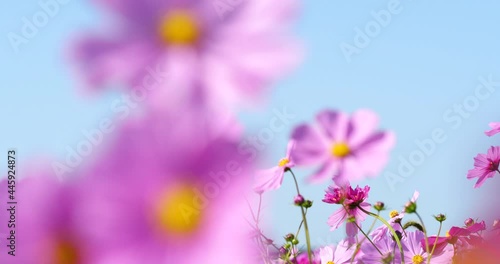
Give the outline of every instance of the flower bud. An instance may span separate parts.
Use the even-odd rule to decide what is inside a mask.
[[[299,244],[299,241],[298,240],[294,238],[291,242],[292,242],[293,245],[295,245]]]
[[[415,213],[417,208],[417,204],[414,202],[411,201],[409,202],[405,205],[405,207],[404,211],[407,213]]]
[[[290,233],[285,236],[285,240],[288,242],[291,242],[294,238],[295,240],[295,238],[294,234]]]
[[[300,195],[295,196],[294,200],[294,204],[298,206],[302,206],[304,202],[304,200],[303,196],[299,194]]]
[[[464,222],[465,226],[470,227],[468,226],[472,226],[475,222],[472,218],[467,218]]]
[[[308,208],[312,207],[313,203],[311,200],[306,200],[303,204],[304,208]]]
[[[446,216],[443,214],[439,214],[433,217],[439,222],[442,222],[446,220]]]
[[[283,247],[288,250],[291,246],[291,244],[287,243],[286,244],[285,243]]]
[[[375,210],[380,211],[384,210],[385,208],[385,204],[383,202],[377,201],[379,202],[376,202],[373,206]]]

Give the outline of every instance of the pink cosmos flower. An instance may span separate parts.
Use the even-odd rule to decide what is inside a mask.
[[[141,88],[154,95],[147,97],[159,105],[168,105],[192,96],[202,96],[213,104],[233,103],[232,105],[253,101],[260,96],[268,85],[292,69],[298,61],[297,43],[289,38],[289,27],[296,14],[298,1],[294,0],[267,1],[263,0],[247,1],[235,6],[212,1],[174,0],[152,1],[130,0],[93,0],[112,13],[116,19],[113,29],[83,37],[76,41],[70,55],[87,86],[98,88],[110,84],[125,84],[138,93]],[[227,6],[221,10],[221,5]]]
[[[269,169],[258,172],[256,178],[256,182],[254,186],[254,191],[258,193],[262,193],[266,191],[277,189],[282,185],[284,174],[288,168],[291,168],[295,166],[295,164],[291,158],[291,154],[295,145],[294,141],[290,141],[288,144],[286,153],[285,157],[279,160],[278,165]]]
[[[421,240],[425,240],[423,232],[417,230],[413,232],[405,232],[408,234],[400,240],[402,243],[404,254],[405,263],[422,264],[428,263],[427,262],[429,255],[426,251],[425,246],[421,244]],[[447,264],[452,263],[452,259],[454,254],[453,249],[449,247],[445,250],[437,251],[431,256],[431,264]]]
[[[351,259],[355,251],[355,247],[349,245],[348,241],[342,240],[337,245],[327,246],[323,247],[319,249],[319,256],[322,264],[329,264],[333,263],[338,264],[344,264],[351,263]]]
[[[468,171],[467,178],[468,179],[478,178],[474,188],[478,188],[484,183],[487,178],[491,178],[498,172],[500,173],[499,167],[500,161],[500,146],[493,146],[488,150],[487,154],[478,154],[474,159],[474,166],[475,168]]]
[[[500,133],[500,122],[493,122],[488,125],[491,127],[491,130],[485,131],[485,133],[486,135],[491,137],[492,136],[498,133]]]
[[[366,240],[361,246],[361,251],[364,253],[361,257],[361,263],[366,264],[378,264],[382,263],[399,264],[401,263],[401,258],[399,250],[395,242],[392,238],[388,236],[384,236],[379,240],[375,242],[376,248],[370,243]]]
[[[82,212],[80,219],[86,223],[84,232],[98,238],[95,245],[106,249],[109,253],[102,263],[236,263],[240,260],[249,258],[247,250],[249,246],[246,242],[249,226],[237,213],[244,204],[244,197],[240,194],[247,191],[250,164],[237,152],[237,141],[222,137],[207,141],[194,137],[199,131],[196,127],[182,122],[172,122],[179,127],[172,128],[169,121],[161,123],[152,118],[126,124],[118,130],[118,137],[112,141],[109,149],[99,156],[106,157],[94,161],[84,172],[81,188],[88,194],[84,200],[79,201],[78,206]]]
[[[362,226],[359,224],[366,219],[366,215],[358,206],[368,211],[370,208],[370,204],[364,201],[367,199],[370,187],[366,185],[363,189],[358,186],[354,189],[351,186],[347,187],[334,187],[330,186],[326,192],[323,202],[342,205],[342,208],[340,208],[330,216],[327,222],[331,229],[332,230],[338,229],[345,221],[346,223],[346,231],[349,242],[352,243],[354,238],[358,232],[358,228],[356,225]],[[346,221],[353,217],[352,221]]]
[[[296,147],[292,157],[298,166],[311,165],[322,165],[309,179],[312,182],[319,182],[332,177],[337,185],[344,185],[347,181],[360,180],[367,176],[375,176],[379,174],[388,161],[389,153],[395,142],[395,135],[391,132],[381,132],[376,130],[378,126],[378,116],[370,110],[359,110],[353,113],[351,117],[342,112],[329,110],[325,110],[317,115],[316,119],[318,127],[307,125],[300,125],[292,132],[292,137],[296,142]]]

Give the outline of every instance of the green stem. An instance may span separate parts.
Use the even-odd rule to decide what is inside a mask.
[[[425,240],[426,250],[426,252],[429,256],[430,252],[429,243],[427,234],[425,225],[421,217],[416,210],[415,213],[419,219],[420,223],[421,222],[423,229]]]
[[[432,256],[434,252],[437,245],[437,243],[442,227],[442,222],[440,222],[440,224],[436,238],[434,242],[433,248],[432,249],[428,257],[428,259],[427,263],[429,264]]]
[[[356,244],[356,248],[354,252],[352,257],[351,258],[351,264],[354,262],[355,257],[359,251],[360,250],[360,246],[364,241],[366,239],[362,238],[364,239],[359,243]],[[377,220],[375,217],[367,233],[370,234],[375,225],[377,221]],[[380,215],[380,211],[378,211],[377,213],[378,217]]]
[[[305,211],[303,206],[302,205],[300,206],[303,220],[305,233],[307,246],[308,255],[309,263],[312,264],[312,252],[311,247],[309,230],[307,220]],[[287,171],[290,171],[294,180],[297,192],[297,195],[301,195],[296,177],[292,170],[288,168]]]
[[[356,226],[361,232],[365,237],[375,248],[380,254],[380,255],[384,255],[383,254],[374,243],[368,236],[354,220],[353,222]]]
[[[400,251],[401,257],[401,264],[405,264],[404,259],[404,254],[401,242],[398,235],[397,234],[390,224],[384,219],[378,215],[368,211],[364,209],[360,206],[357,207],[365,213],[373,217],[374,217],[380,221],[385,225],[387,226],[395,240],[396,240],[396,242]]]

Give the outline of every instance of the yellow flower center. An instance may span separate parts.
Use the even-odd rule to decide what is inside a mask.
[[[202,210],[195,205],[196,194],[192,185],[184,184],[182,185],[178,185],[172,188],[168,188],[166,192],[160,197],[156,209],[156,219],[160,228],[168,234],[183,235],[190,233],[197,230],[201,223],[203,214]]]
[[[389,214],[390,217],[393,218],[399,215],[399,212],[396,210],[392,210]]]
[[[332,261],[329,261],[325,264],[336,264]]]
[[[450,237],[449,231],[446,231],[446,235],[445,233],[446,237]]]
[[[350,154],[350,152],[351,152],[349,147],[346,143],[340,142],[342,143],[335,143],[332,148],[331,151],[334,156],[340,158],[342,158]]]
[[[283,158],[279,160],[278,165],[278,166],[282,167],[286,166],[289,162],[289,159],[285,158]]]
[[[54,256],[55,260],[54,263],[59,264],[74,264],[79,263],[79,257],[77,248],[71,243],[67,241],[59,241],[61,242],[57,243],[54,249]]]
[[[159,27],[159,33],[162,40],[165,44],[180,45],[186,45],[193,44],[198,40],[200,33],[199,26],[193,15],[185,11],[177,11],[169,12],[161,21]]]
[[[412,260],[413,264],[422,264],[420,263],[424,262],[424,258],[420,255],[416,255],[414,256],[413,256]]]

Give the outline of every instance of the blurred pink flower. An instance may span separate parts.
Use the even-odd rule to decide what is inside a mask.
[[[288,168],[291,168],[295,166],[294,162],[291,158],[291,154],[293,150],[295,144],[292,140],[288,144],[286,153],[285,157],[279,160],[278,165],[269,169],[257,172],[256,178],[255,180],[254,191],[258,193],[262,193],[266,191],[277,189],[282,185],[284,174]]]
[[[491,130],[485,131],[485,134],[488,136],[492,136],[498,133],[500,133],[500,122],[493,122],[488,125],[491,127]]]
[[[236,140],[225,137],[212,138],[208,141],[195,137],[201,131],[187,123],[177,122],[173,121],[157,122],[155,118],[144,119],[124,124],[118,131],[117,137],[111,144],[110,149],[99,156],[106,157],[96,160],[85,170],[81,189],[87,191],[85,200],[81,200],[78,205],[82,212],[81,220],[86,223],[85,232],[97,238],[96,245],[106,248],[109,252],[103,263],[237,263],[241,258],[246,259],[248,246],[246,239],[249,229],[246,222],[238,216],[238,211],[244,204],[243,194],[248,186],[249,165],[246,159],[238,154]],[[170,122],[178,126],[171,127]]]
[[[298,10],[298,0],[282,0],[274,1],[258,0],[244,2],[222,17],[213,1],[174,0],[149,1],[129,0],[93,0],[108,9],[117,17],[115,28],[101,33],[82,37],[75,43],[70,55],[87,86],[97,88],[110,84],[125,84],[135,91],[145,87],[145,93],[154,93],[149,98],[159,105],[169,105],[193,96],[201,96],[213,104],[222,104],[227,103],[233,105],[249,103],[258,99],[270,84],[289,71],[297,64],[299,58],[297,44],[290,36],[290,25]]]
[[[0,263],[36,263],[43,264],[66,263],[96,263],[103,256],[104,250],[96,246],[83,230],[82,225],[86,224],[79,221],[78,210],[75,206],[76,201],[86,198],[80,196],[74,181],[63,183],[51,172],[49,168],[34,166],[23,171],[24,178],[16,183],[15,199],[17,203],[15,207],[15,226],[7,230],[7,224],[1,224],[0,231],[3,239],[9,237],[11,231],[15,230],[15,235],[16,244],[15,257],[7,254],[10,249],[4,245],[2,254],[0,254]],[[11,200],[4,196],[7,192],[7,180],[0,182],[2,205]],[[0,215],[0,219],[3,223],[7,223],[9,216],[9,211],[2,209]]]
[[[467,178],[468,179],[478,178],[474,188],[478,188],[484,183],[487,178],[492,178],[498,172],[500,173],[499,167],[500,161],[500,146],[493,146],[488,150],[487,154],[478,154],[474,159],[474,166],[475,168],[468,171]]]
[[[325,110],[317,115],[316,119],[319,127],[315,127],[308,125],[300,125],[292,132],[292,137],[296,142],[295,150],[292,154],[292,158],[298,166],[309,165],[323,165],[308,179],[312,182],[318,182],[332,177],[337,185],[344,185],[347,181],[360,180],[367,176],[375,176],[379,174],[388,161],[389,153],[395,142],[395,137],[393,133],[376,131],[378,124],[378,116],[370,110],[359,110],[353,113],[350,118],[344,112]]]
[[[475,244],[478,240],[482,240],[479,232],[486,230],[486,225],[484,221],[474,223],[469,226],[463,227],[458,227],[454,226],[450,228],[445,237],[430,236],[428,239],[430,247],[434,247],[434,244],[436,244],[436,254],[440,254],[441,250],[442,252],[448,244],[452,244],[456,247],[461,249],[466,248]],[[425,247],[425,239],[420,240],[422,247]]]
[[[327,222],[332,231],[339,228],[346,221],[346,231],[348,240],[351,244],[354,237],[355,237],[358,232],[358,228],[355,224],[361,226],[360,222],[365,221],[366,215],[359,207],[360,207],[367,211],[370,209],[370,204],[364,201],[368,198],[369,186],[362,188],[358,186],[354,189],[350,186],[346,187],[334,187],[330,186],[326,192],[323,202],[328,203],[339,204],[343,206],[340,208],[329,217]]]

